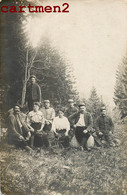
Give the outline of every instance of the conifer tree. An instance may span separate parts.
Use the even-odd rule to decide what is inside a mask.
[[[97,118],[100,114],[100,109],[102,105],[105,105],[100,101],[102,100],[98,97],[97,92],[95,87],[93,87],[91,91],[89,99],[86,101],[86,105],[87,109],[91,114],[93,119],[93,125],[95,128],[95,123]]]
[[[122,63],[118,68],[116,75],[116,83],[114,93],[114,101],[116,105],[119,109],[121,113],[121,118],[125,118],[123,117],[127,116],[127,57],[125,57],[122,62]]]
[[[42,97],[43,99],[47,99],[47,98],[51,100],[53,104],[57,100],[61,105],[65,105],[67,102],[69,98],[73,98],[76,102],[78,99],[78,94],[77,90],[75,86],[76,81],[73,75],[73,71],[70,65],[66,61],[59,53],[57,50],[52,47],[48,41],[46,41],[40,49],[33,64],[31,71],[31,74],[36,74],[37,78],[38,78],[38,82],[41,87],[42,91]]]
[[[22,29],[22,22],[25,16],[21,14],[15,13],[17,14],[6,14],[5,18],[7,22],[2,24],[4,30],[2,34],[3,35],[2,40],[5,46],[4,50],[3,61],[4,73],[3,71],[4,84],[5,82],[7,87],[6,92],[6,110],[13,107],[18,100],[24,104],[25,95],[26,91],[26,82],[28,85],[29,74],[35,74],[42,91],[42,99],[47,99],[51,100],[51,103],[54,104],[58,102],[64,106],[67,102],[68,98],[78,99],[78,95],[77,90],[75,86],[75,81],[73,77],[73,72],[71,69],[71,65],[64,58],[59,52],[56,48],[53,48],[48,39],[44,39],[40,40],[40,47],[38,47],[37,51],[32,48],[28,47],[27,38],[24,33]]]

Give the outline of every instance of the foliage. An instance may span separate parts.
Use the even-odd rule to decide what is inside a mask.
[[[50,46],[50,42],[49,44],[48,41],[46,41],[39,50],[39,52],[38,52],[35,60],[31,70],[31,74],[36,74],[37,78],[38,78],[38,82],[41,87],[42,91],[42,98],[45,99],[50,99],[53,104],[57,101],[60,105],[61,104],[65,105],[70,97],[74,99],[78,98],[78,94],[76,89],[75,88],[75,81],[73,78],[73,73],[70,65],[66,63],[65,59],[61,56],[59,54],[57,50]]]
[[[125,118],[123,117],[127,116],[127,58],[126,56],[123,60],[122,64],[119,66],[116,74],[116,84],[114,92],[114,101],[116,105],[119,109],[121,113],[121,118]]]
[[[42,43],[39,49],[37,50],[32,49],[26,42],[26,38],[27,37],[23,38],[24,34],[22,30],[22,22],[24,17],[21,13],[11,14],[8,13],[4,19],[1,20],[6,20],[6,23],[3,23],[3,29],[4,33],[2,33],[2,37],[4,46],[3,62],[2,66],[4,67],[3,78],[4,76],[4,81],[6,85],[5,93],[6,99],[6,110],[12,107],[17,101],[22,100],[22,103],[24,103],[24,98],[26,91],[26,84],[29,78],[29,73],[37,75],[37,81],[41,87],[42,93],[42,99],[50,99],[53,104],[66,104],[69,97],[74,98],[76,101],[78,98],[78,94],[75,85],[75,79],[73,76],[73,72],[71,66],[56,49],[52,47],[48,40],[41,40]]]
[[[45,150],[43,148],[40,153],[36,150],[31,154],[30,154],[24,150],[12,148],[8,150],[5,144],[1,149],[1,154],[0,158],[1,166],[1,189],[4,194],[21,194],[26,195],[24,194],[41,195],[39,194],[48,195],[78,195],[76,194],[85,195],[122,195],[127,194],[126,181],[127,183],[127,142],[126,138],[127,136],[126,125],[120,125],[116,125],[115,136],[120,139],[121,143],[120,147],[102,148],[97,148],[90,151],[92,152],[85,151],[81,151],[78,149],[71,148],[70,150],[66,150],[58,148],[58,147]],[[122,130],[122,135],[121,132],[121,128]]]
[[[93,120],[93,125],[95,128],[95,123],[97,118],[100,114],[100,110],[101,106],[105,105],[104,104],[101,97],[100,99],[98,95],[95,87],[93,87],[91,91],[90,95],[88,99],[85,99],[83,100],[86,105],[87,111],[91,113]]]

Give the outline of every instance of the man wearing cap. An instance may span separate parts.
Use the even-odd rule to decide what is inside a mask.
[[[114,125],[111,118],[108,116],[107,115],[106,108],[103,106],[101,109],[101,115],[97,118],[96,125],[96,132],[99,138],[104,140],[106,141],[106,145],[108,146],[112,146],[114,145],[112,141],[112,134],[114,130]]]
[[[90,134],[92,131],[93,122],[90,113],[86,112],[86,108],[84,103],[80,103],[79,106],[79,112],[77,113],[75,113],[69,117],[70,120],[74,120],[75,136],[78,142],[81,146],[82,149],[84,149],[84,148],[89,150],[89,148],[87,146],[87,141],[90,136]]]
[[[13,144],[19,147],[25,147],[26,149],[30,149],[27,142],[31,135],[30,131],[31,132],[33,132],[33,130],[28,124],[27,126],[26,119],[26,115],[20,111],[21,108],[17,103],[9,114],[8,119],[8,136],[7,134],[8,142],[9,144]]]
[[[51,130],[52,122],[55,117],[55,110],[51,107],[50,106],[50,101],[48,100],[44,100],[44,106],[41,110],[43,114],[45,119],[45,123],[44,130],[48,132]]]
[[[79,112],[78,111],[78,109],[74,106],[74,102],[73,99],[69,99],[68,102],[68,107],[65,112],[65,116],[69,119],[69,117],[75,113]],[[69,120],[70,124],[70,128],[69,135],[70,139],[73,137],[74,133],[73,127],[74,121],[73,120]]]
[[[30,84],[27,88],[26,93],[26,100],[28,103],[28,107],[29,111],[32,111],[33,107],[33,103],[36,102],[41,102],[41,91],[40,87],[36,82],[36,77],[35,75],[31,75],[30,79],[31,83]]]
[[[73,114],[79,111],[78,110],[74,105],[74,103],[73,99],[69,99],[68,101],[68,105],[69,105],[65,112],[65,115],[67,118]]]
[[[55,117],[55,110],[51,107],[50,106],[50,101],[48,100],[44,100],[44,106],[41,110],[44,116],[45,122],[44,127],[43,129],[46,134],[47,134],[46,139],[48,140],[48,144],[50,147],[50,141],[52,140],[53,136],[51,130],[53,120]]]

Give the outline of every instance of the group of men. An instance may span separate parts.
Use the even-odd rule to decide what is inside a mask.
[[[85,149],[90,150],[88,143],[90,136],[92,136],[98,146],[102,145],[102,141],[103,139],[108,147],[113,145],[112,139],[112,135],[114,127],[112,120],[106,113],[106,108],[103,106],[101,109],[101,114],[96,121],[96,126],[93,130],[93,122],[92,117],[90,113],[86,112],[86,108],[84,103],[79,103],[78,108],[74,106],[74,101],[71,99],[68,100],[68,105],[66,109],[60,106],[56,111],[50,106],[50,100],[44,100],[44,107],[41,107],[40,103],[41,101],[41,91],[39,86],[36,82],[36,78],[33,74],[31,77],[31,82],[27,89],[26,98],[27,103],[28,101],[28,107],[29,111],[27,115],[22,112],[20,105],[15,105],[9,114],[8,119],[8,141],[10,144],[14,144],[21,147],[25,147],[27,149],[32,149],[35,147],[51,147],[52,138],[60,141],[64,148],[70,146],[71,139],[75,138],[80,148],[83,150]],[[57,111],[57,116],[55,115]]]

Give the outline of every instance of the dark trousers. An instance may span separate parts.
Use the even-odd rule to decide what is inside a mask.
[[[28,141],[23,141],[19,139],[16,135],[11,132],[7,134],[7,140],[8,144],[13,145],[17,146],[15,147],[26,148],[24,147],[28,146]],[[22,135],[25,139],[27,137],[27,133],[28,133],[25,128],[26,127],[23,127],[21,128],[22,132],[21,137]]]
[[[45,124],[43,130],[47,133],[49,133],[51,129],[52,125],[53,124],[46,125],[48,124]]]
[[[107,133],[103,132],[103,135],[99,135],[98,132],[95,137],[95,140],[98,146],[99,144],[101,146],[102,144],[102,140],[106,141],[106,145],[108,146],[112,145],[113,141],[113,139],[112,135],[107,132],[105,132]]]
[[[29,112],[33,110],[33,102],[34,101],[30,100],[28,102],[28,108]]]
[[[112,135],[108,133],[106,134],[104,134],[102,139],[103,139],[108,143],[106,144],[112,145]]]
[[[32,133],[32,139],[34,139],[33,143],[34,141],[34,146],[37,147],[42,147],[44,145],[48,146],[47,145],[47,141],[48,143],[46,136],[42,134],[38,134],[37,131],[38,130],[41,128],[41,123],[32,123],[31,126],[35,131]]]
[[[79,144],[84,147],[87,148],[87,141],[90,136],[90,134],[88,133],[84,134],[83,132],[86,128],[87,127],[83,127],[77,126],[75,132],[75,136]]]
[[[35,131],[31,133],[31,139],[33,139],[33,146],[38,147],[39,147],[43,146],[43,142],[42,137],[40,134],[37,134],[37,129],[38,131],[41,127],[41,123],[32,123],[31,126],[34,130]]]
[[[57,137],[59,142],[64,148],[69,147],[69,138],[70,137],[66,136],[65,135],[66,130],[64,129],[60,130],[56,130],[57,134],[58,132],[58,138],[56,135],[56,139]]]
[[[49,147],[51,140],[51,135],[50,137],[52,124],[47,125],[46,123],[43,129],[43,130],[46,134],[47,135],[43,136],[43,141],[45,146],[48,147]]]
[[[22,141],[17,137],[14,135],[15,136],[9,135],[8,134],[7,139],[8,144],[13,145],[14,145],[19,148],[23,148],[22,149],[26,147],[27,145],[28,147],[28,145],[27,141]]]

